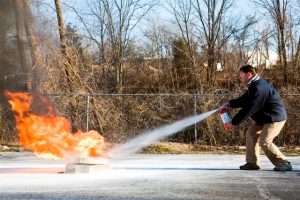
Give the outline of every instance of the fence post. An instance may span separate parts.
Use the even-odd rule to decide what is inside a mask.
[[[90,104],[89,106],[90,102],[90,96],[88,93],[87,97],[86,112],[86,131],[89,131],[89,108]]]
[[[194,93],[193,97],[194,95],[194,114],[196,117],[197,113],[197,97]],[[197,141],[197,124],[195,121],[194,128],[194,142],[196,145]]]

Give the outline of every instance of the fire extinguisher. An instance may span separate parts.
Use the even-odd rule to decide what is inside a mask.
[[[224,125],[224,127],[228,126],[229,123],[231,123],[231,118],[228,112],[228,109],[226,108],[222,108],[219,110],[219,114],[221,118]]]

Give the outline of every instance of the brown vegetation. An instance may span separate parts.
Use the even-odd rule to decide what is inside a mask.
[[[244,21],[239,21],[237,27],[232,27],[233,21],[226,27],[231,30],[230,34],[225,34],[228,30],[222,28],[227,25],[220,19],[208,19],[217,26],[207,32],[207,36],[202,32],[189,32],[194,22],[182,24],[182,19],[177,18],[176,25],[184,25],[179,34],[172,33],[163,27],[151,27],[146,36],[152,45],[147,52],[139,52],[138,47],[129,37],[131,27],[127,27],[125,37],[121,37],[123,32],[116,33],[117,28],[114,23],[107,18],[117,19],[110,10],[109,1],[97,0],[103,10],[90,10],[104,29],[101,35],[93,35],[93,30],[83,16],[76,11],[88,32],[88,36],[83,36],[77,29],[70,26],[63,27],[63,23],[59,23],[59,30],[64,30],[60,35],[60,40],[54,35],[39,32],[31,29],[40,25],[33,20],[24,24],[31,33],[27,32],[28,41],[27,47],[31,46],[33,67],[22,71],[22,62],[13,63],[12,51],[24,55],[24,47],[18,48],[19,40],[11,41],[10,45],[4,45],[6,50],[0,58],[2,72],[6,65],[10,65],[14,70],[10,69],[1,75],[1,93],[5,90],[25,91],[24,84],[19,84],[13,87],[5,85],[20,79],[28,85],[28,80],[32,81],[35,88],[29,91],[34,95],[43,94],[48,96],[60,115],[65,116],[71,120],[74,131],[78,129],[96,129],[110,142],[119,143],[146,130],[170,123],[188,116],[209,111],[219,106],[223,101],[237,96],[243,89],[238,82],[237,75],[238,68],[250,60],[246,53],[250,46],[262,46],[263,38],[255,38],[249,46],[245,45],[249,33],[249,29],[255,22],[252,17]],[[259,73],[279,90],[288,112],[289,119],[283,131],[276,141],[280,145],[300,145],[299,104],[299,60],[297,55],[285,63],[286,58],[266,70],[263,64],[258,66]],[[240,146],[245,144],[244,131],[249,122],[243,124],[232,133],[225,133],[220,117],[216,114],[190,128],[164,140],[173,142],[194,143],[198,145],[218,146],[225,145]],[[0,118],[0,140],[2,144],[14,142],[18,140],[12,116],[5,98],[1,95]],[[82,43],[90,42],[92,47],[96,40],[98,49],[92,51]],[[196,8],[198,13],[198,20],[202,20],[201,9],[195,5],[183,8],[188,9]],[[122,16],[128,14],[135,15],[133,11],[127,8],[117,13]],[[23,18],[17,17],[23,15],[16,15],[16,19],[12,20],[18,27]],[[174,10],[174,16],[183,16],[179,13],[189,10]],[[13,23],[8,21],[0,14],[1,21],[8,24]],[[226,1],[225,7],[226,11],[230,8],[230,2]],[[223,69],[218,71],[216,66],[220,62]],[[22,12],[22,9],[12,9],[11,12]],[[1,41],[7,38],[6,34],[1,34]],[[15,30],[8,30],[17,34],[22,32]],[[59,13],[58,21],[60,21],[63,13]],[[0,4],[0,11],[6,8]],[[202,21],[200,26],[205,26],[206,22]],[[139,1],[127,1],[133,3],[139,3]],[[126,21],[128,26],[133,21]],[[282,53],[283,47],[278,44]],[[17,6],[17,4],[9,4],[9,6]],[[200,1],[185,1],[191,3]],[[63,12],[59,8],[56,12]],[[154,5],[148,5],[150,9]],[[60,1],[56,0],[57,6]]]

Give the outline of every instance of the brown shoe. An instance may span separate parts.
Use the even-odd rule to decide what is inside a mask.
[[[274,168],[274,171],[292,171],[292,166],[290,162],[286,160],[285,159],[282,163]]]
[[[240,167],[241,170],[258,170],[261,168],[256,164],[252,163],[248,163],[247,161],[247,163],[241,166]]]

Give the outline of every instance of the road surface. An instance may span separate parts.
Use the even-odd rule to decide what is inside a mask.
[[[61,160],[47,160],[37,157],[31,153],[27,152],[0,152],[0,199],[8,199],[8,200],[19,199],[86,199],[121,200],[119,199],[138,200],[143,200],[150,199],[161,200],[178,199],[182,200],[195,199],[267,199],[300,199],[300,155],[287,158],[292,162],[294,170],[290,172],[275,172],[272,165],[264,155],[262,155],[262,161],[261,170],[257,171],[244,171],[238,170],[238,166],[244,163],[244,155],[222,155],[200,154],[175,154],[151,155],[139,154],[111,162],[108,168],[99,171],[94,173],[69,174],[65,173],[65,163]]]

